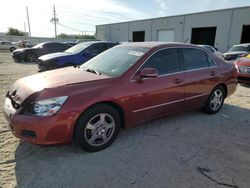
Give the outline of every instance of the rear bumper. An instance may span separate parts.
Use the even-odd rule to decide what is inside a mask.
[[[227,96],[225,97],[228,97],[233,94],[234,94],[235,90],[236,92],[238,80],[237,79],[236,74],[235,77],[226,81],[225,83],[227,88]]]

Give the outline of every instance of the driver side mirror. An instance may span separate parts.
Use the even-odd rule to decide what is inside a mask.
[[[142,69],[139,73],[139,77],[142,78],[153,78],[159,76],[158,70],[154,68],[146,68]]]

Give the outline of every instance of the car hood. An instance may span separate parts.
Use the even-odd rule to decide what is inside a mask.
[[[18,53],[28,51],[34,49],[32,48],[20,48],[22,49],[18,49],[14,51],[12,52],[14,53]]]
[[[249,52],[243,51],[232,51],[234,52],[229,52],[223,53],[224,57],[226,55],[237,55],[246,54]]]
[[[235,64],[238,66],[246,66],[250,67],[250,58],[242,57],[244,58],[239,58],[239,59],[235,61]]]
[[[40,60],[45,61],[50,60],[56,58],[70,56],[74,55],[66,52],[59,52],[57,53],[53,53],[41,56],[42,57],[39,57]]]
[[[67,85],[100,80],[105,79],[111,78],[105,75],[98,75],[91,73],[85,71],[78,68],[75,68],[69,67],[67,68],[59,69],[37,74],[22,78],[18,80],[10,87],[9,94],[14,96],[13,98],[17,104],[21,104],[27,97],[36,92],[42,91],[44,89],[53,88],[62,86]]]

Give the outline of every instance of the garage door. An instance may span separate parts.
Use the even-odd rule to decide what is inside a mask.
[[[174,42],[174,30],[159,30],[158,33],[158,41],[169,42]]]

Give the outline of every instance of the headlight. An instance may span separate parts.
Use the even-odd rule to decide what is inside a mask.
[[[34,115],[39,116],[49,116],[54,114],[60,110],[62,106],[65,102],[67,100],[68,96],[59,96],[61,97],[52,98],[44,100],[42,100],[38,101],[33,104],[32,105],[32,110]]]

